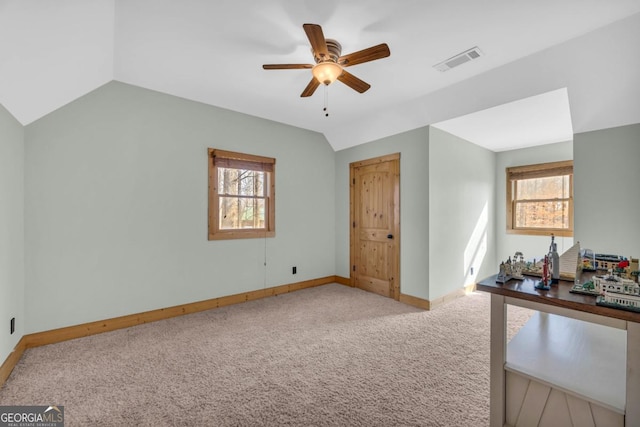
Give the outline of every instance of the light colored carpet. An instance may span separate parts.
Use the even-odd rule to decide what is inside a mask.
[[[334,284],[28,350],[0,392],[0,405],[65,405],[66,426],[131,426],[136,425],[237,426],[486,426],[489,418],[489,295],[477,292],[427,312],[363,291]],[[529,310],[509,310],[509,334],[513,334],[531,316]]]

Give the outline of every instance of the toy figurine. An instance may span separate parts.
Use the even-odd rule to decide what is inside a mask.
[[[497,284],[498,283],[505,283],[511,279],[512,278],[511,273],[512,275],[512,267],[511,258],[510,258],[505,262],[501,262],[499,269],[499,273],[496,279]]]
[[[522,252],[518,251],[514,254],[512,269],[512,277],[515,279],[522,280],[524,279],[523,272],[525,265],[524,257]]]
[[[549,272],[549,256],[545,254],[543,265],[542,280],[538,282],[535,286],[536,289],[543,290],[551,290],[550,284],[551,286],[551,278]]]
[[[550,264],[551,282],[553,284],[558,284],[560,277],[560,259],[559,255],[557,251],[557,245],[554,240],[555,238],[553,234],[551,236],[551,243],[549,251]]]

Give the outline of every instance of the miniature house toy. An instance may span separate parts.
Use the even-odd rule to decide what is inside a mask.
[[[609,273],[607,276],[594,276],[592,279],[595,290],[601,294],[596,299],[596,304],[616,308],[640,312],[640,285],[632,280]]]

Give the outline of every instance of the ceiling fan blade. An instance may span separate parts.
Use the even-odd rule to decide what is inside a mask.
[[[312,95],[318,87],[319,87],[320,83],[315,77],[312,77],[312,79],[304,90],[300,96],[303,97],[308,97]]]
[[[338,63],[344,67],[346,67],[383,58],[390,56],[390,51],[388,45],[384,43],[346,55],[342,56],[338,59]]]
[[[329,58],[329,54],[326,42],[321,26],[316,24],[304,24],[303,27],[308,38],[315,55],[321,58]]]
[[[313,64],[264,64],[262,68],[266,70],[287,69],[308,69],[313,68]]]
[[[338,80],[360,93],[367,91],[371,86],[367,83],[344,70],[343,69],[343,73],[338,77]]]

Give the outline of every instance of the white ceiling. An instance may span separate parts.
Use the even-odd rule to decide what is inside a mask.
[[[433,126],[496,152],[545,144],[573,140],[573,134],[567,89],[563,88],[557,90],[508,103],[434,124]]]
[[[640,122],[639,87],[640,0],[541,0],[533,1],[489,0],[485,1],[387,0],[269,0],[0,0],[0,103],[25,125],[110,81],[115,80],[323,133],[336,150],[481,110],[481,120],[494,123],[471,134],[478,120],[439,123],[473,142],[491,140],[490,131],[514,122],[502,115],[510,109],[492,107],[537,95],[544,101],[556,102],[564,93],[560,106],[542,108],[541,121],[553,110],[566,119],[569,108],[573,132]],[[391,51],[391,57],[350,67],[349,71],[373,86],[362,95],[336,81],[328,89],[330,117],[323,116],[324,95],[322,86],[310,99],[299,96],[311,77],[309,70],[263,71],[263,63],[312,63],[309,45],[301,24],[320,23],[326,37],[339,40],[346,54],[386,41]],[[442,74],[431,66],[476,45],[485,56]],[[520,141],[501,134],[492,149],[501,150],[536,144],[535,140]],[[563,122],[561,137],[542,133],[540,143],[566,140],[567,122]],[[536,98],[525,103],[527,115],[531,115]],[[525,133],[524,124],[508,132]]]

